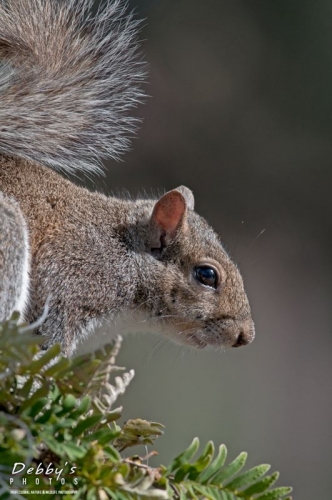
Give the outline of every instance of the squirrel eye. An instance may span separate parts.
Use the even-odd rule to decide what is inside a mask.
[[[195,278],[202,284],[209,287],[216,289],[218,286],[218,275],[215,269],[209,266],[205,265],[203,266],[197,266],[195,269]]]

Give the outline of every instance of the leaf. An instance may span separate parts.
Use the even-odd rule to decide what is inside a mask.
[[[34,404],[30,409],[29,407],[29,414],[31,417],[35,417],[40,413],[43,408],[45,408],[48,402],[48,399],[46,398],[42,398]]]
[[[262,464],[251,469],[243,473],[225,485],[226,488],[234,491],[246,486],[248,486],[259,479],[261,477],[270,469],[270,465],[266,464]]]
[[[196,462],[192,464],[185,464],[176,472],[174,480],[175,482],[179,482],[185,478],[185,477],[189,479],[194,481],[199,475],[203,470],[205,470],[210,463],[213,456],[214,450],[214,444],[210,441],[206,446],[203,452]]]
[[[62,370],[66,369],[70,366],[70,362],[69,359],[65,358],[60,358],[59,361],[54,364],[47,369],[45,371],[43,375],[43,376],[48,377],[55,377],[60,374]]]
[[[45,433],[41,436],[41,437],[43,441],[49,448],[51,450],[59,456],[61,456],[61,455],[63,451],[62,443],[58,442],[54,437]]]
[[[29,369],[32,374],[39,374],[42,370],[42,368],[46,365],[53,359],[60,355],[61,349],[60,345],[59,344],[55,344],[49,348],[43,355],[39,356],[39,358],[34,360],[30,365]],[[43,351],[40,351],[41,355]]]
[[[112,446],[109,445],[104,448],[104,451],[111,460],[116,463],[117,462],[121,460],[121,456],[117,450]]]
[[[38,424],[44,424],[50,420],[52,415],[53,415],[53,408],[50,408],[44,412],[41,416],[34,420]]]
[[[96,441],[101,445],[105,445],[116,438],[120,433],[122,431],[115,429],[110,430],[110,429],[106,427],[99,430],[88,435],[86,438],[89,441]]]
[[[187,488],[187,490],[190,494],[192,499],[193,498],[195,500],[199,500],[199,499],[196,494],[194,488],[195,487],[191,484],[190,483],[188,484],[185,483],[185,484]]]
[[[74,461],[77,459],[83,458],[86,455],[87,451],[83,446],[79,446],[74,443],[68,442],[62,444],[62,448],[67,454],[69,458],[69,459]]]
[[[176,457],[172,462],[167,469],[167,474],[169,474],[175,471],[180,468],[183,464],[187,463],[196,453],[199,447],[199,440],[196,436],[193,440],[189,447],[183,452]]]
[[[86,498],[86,500],[96,500],[98,498],[97,494],[97,490],[95,486],[93,486],[93,487],[89,489]]]
[[[192,464],[191,469],[189,472],[188,477],[189,479],[194,480],[199,476],[202,471],[206,470],[209,465],[210,464],[214,454],[214,445],[212,441],[209,441],[206,446],[203,452],[200,456],[195,463]]]
[[[163,434],[163,425],[155,422],[150,422],[145,420],[139,419],[134,420],[128,420],[123,426],[122,431],[118,438],[114,444],[117,448],[121,451],[129,447],[138,445],[143,444],[153,444],[153,440],[160,435]]]
[[[133,419],[126,421],[123,427],[123,432],[136,436],[142,437],[154,435],[162,435],[164,426],[158,423],[140,419]]]
[[[62,431],[67,428],[71,428],[71,430],[76,423],[76,421],[70,418],[61,418],[58,422],[53,425],[53,431],[54,433],[58,433],[58,431]]]
[[[292,491],[292,487],[278,487],[257,497],[256,496],[257,500],[278,500],[287,495]]]
[[[237,500],[234,494],[228,491],[223,490],[223,491],[220,492],[221,496],[221,500]]]
[[[289,494],[291,488],[282,487],[271,489],[278,477],[278,472],[265,477],[268,465],[260,465],[241,473],[247,455],[243,453],[225,467],[226,447],[221,445],[216,456],[213,443],[209,442],[197,457],[199,442],[196,437],[188,448],[176,457],[168,467],[155,468],[148,466],[142,458],[125,459],[116,449],[143,443],[152,443],[154,439],[163,433],[163,425],[140,419],[129,420],[121,427],[113,422],[120,417],[122,407],[110,411],[112,404],[112,388],[124,390],[132,374],[123,375],[113,386],[110,377],[120,369],[114,365],[114,356],[117,351],[119,344],[110,350],[103,350],[73,360],[61,358],[49,367],[56,349],[41,354],[37,345],[40,339],[33,340],[22,335],[15,322],[0,323],[0,452],[1,457],[0,476],[15,463],[31,463],[31,459],[48,463],[63,469],[65,474],[77,478],[73,500],[86,498],[104,500],[111,498],[115,500],[269,500],[291,500]],[[65,492],[67,485],[59,484],[59,493],[69,500],[69,496]],[[37,493],[44,487],[34,485]],[[29,487],[33,478],[28,476]],[[33,370],[37,376],[32,377]]]
[[[88,429],[90,429],[100,422],[102,420],[103,416],[99,414],[100,415],[93,415],[85,419],[80,421],[74,429],[73,428],[72,435],[75,437],[81,435],[82,433]]]
[[[27,399],[30,394],[31,389],[33,384],[33,377],[28,377],[26,381],[17,395],[23,399]]]
[[[214,488],[208,487],[210,486],[205,486],[200,484],[196,484],[195,486],[195,490],[205,496],[203,497],[206,498],[210,500],[220,500],[220,491],[218,491]]]
[[[271,475],[266,477],[239,493],[239,496],[242,496],[246,498],[263,492],[266,490],[276,482],[279,476],[279,472],[276,472]]]
[[[211,484],[221,485],[227,480],[236,474],[242,469],[245,464],[247,458],[247,454],[246,452],[242,452],[238,457],[227,466],[214,476],[211,481]]]
[[[43,398],[48,395],[49,388],[46,381],[44,385],[43,385],[32,394],[29,398],[24,401],[19,409],[19,413],[21,414],[27,409],[30,407],[41,398]]]
[[[67,416],[75,421],[78,419],[76,417],[76,419],[72,417],[72,411],[77,405],[78,401],[76,397],[71,394],[67,394],[60,402],[59,400],[59,406],[58,404],[56,408],[54,405],[54,409],[58,419],[63,418],[63,417]]]
[[[79,405],[71,414],[71,418],[78,420],[78,419],[82,414],[87,412],[89,410],[91,402],[91,400],[89,396],[84,396],[81,400]]]
[[[109,411],[108,412],[105,416],[105,422],[107,423],[114,422],[114,421],[119,419],[122,415],[122,407],[119,407],[119,408]]]
[[[223,444],[219,446],[219,451],[217,456],[212,462],[210,466],[204,471],[200,474],[199,479],[202,484],[206,483],[215,473],[221,469],[225,462],[227,455],[227,450],[226,446]]]

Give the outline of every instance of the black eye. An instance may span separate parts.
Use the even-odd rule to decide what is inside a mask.
[[[209,266],[206,265],[202,266],[197,266],[195,269],[195,278],[202,284],[206,286],[208,286],[215,289],[218,287],[218,275],[216,270]]]

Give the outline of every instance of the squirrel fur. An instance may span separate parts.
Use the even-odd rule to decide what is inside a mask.
[[[120,1],[105,0],[96,14],[92,14],[93,0],[6,0],[0,4],[0,268],[2,279],[0,286],[0,321],[7,318],[17,309],[25,321],[32,322],[40,316],[47,301],[49,310],[46,318],[36,332],[45,336],[45,348],[59,341],[64,355],[72,355],[77,347],[103,318],[111,318],[125,311],[141,311],[154,322],[166,324],[170,336],[177,342],[202,348],[207,345],[227,347],[246,345],[254,339],[254,325],[240,272],[223,248],[216,233],[194,210],[194,196],[184,185],[157,198],[132,200],[106,196],[75,185],[57,172],[70,173],[80,170],[88,174],[99,171],[103,158],[117,158],[129,146],[129,139],[136,129],[138,121],[128,113],[145,97],[140,85],[145,79],[145,66],[138,51],[137,36],[138,23],[125,13],[125,5]]]

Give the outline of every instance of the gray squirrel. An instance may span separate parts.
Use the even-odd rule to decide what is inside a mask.
[[[41,315],[47,299],[49,303],[48,315],[36,333],[45,336],[44,349],[59,341],[64,355],[70,356],[103,318],[111,318],[122,312],[140,310],[153,321],[166,324],[170,335],[175,341],[200,348],[207,346],[236,347],[251,343],[255,333],[249,304],[240,272],[223,248],[216,233],[194,210],[194,197],[190,190],[183,186],[168,192],[158,199],[123,199],[89,191],[64,178],[61,174],[82,171],[89,174],[98,172],[103,158],[116,158],[127,149],[130,137],[136,129],[138,121],[127,113],[145,97],[140,85],[145,79],[145,67],[138,50],[137,36],[138,24],[126,10],[121,0],[105,1],[96,13],[92,13],[93,0],[5,0],[0,6],[0,321],[8,318],[17,309],[25,321],[33,322]]]

